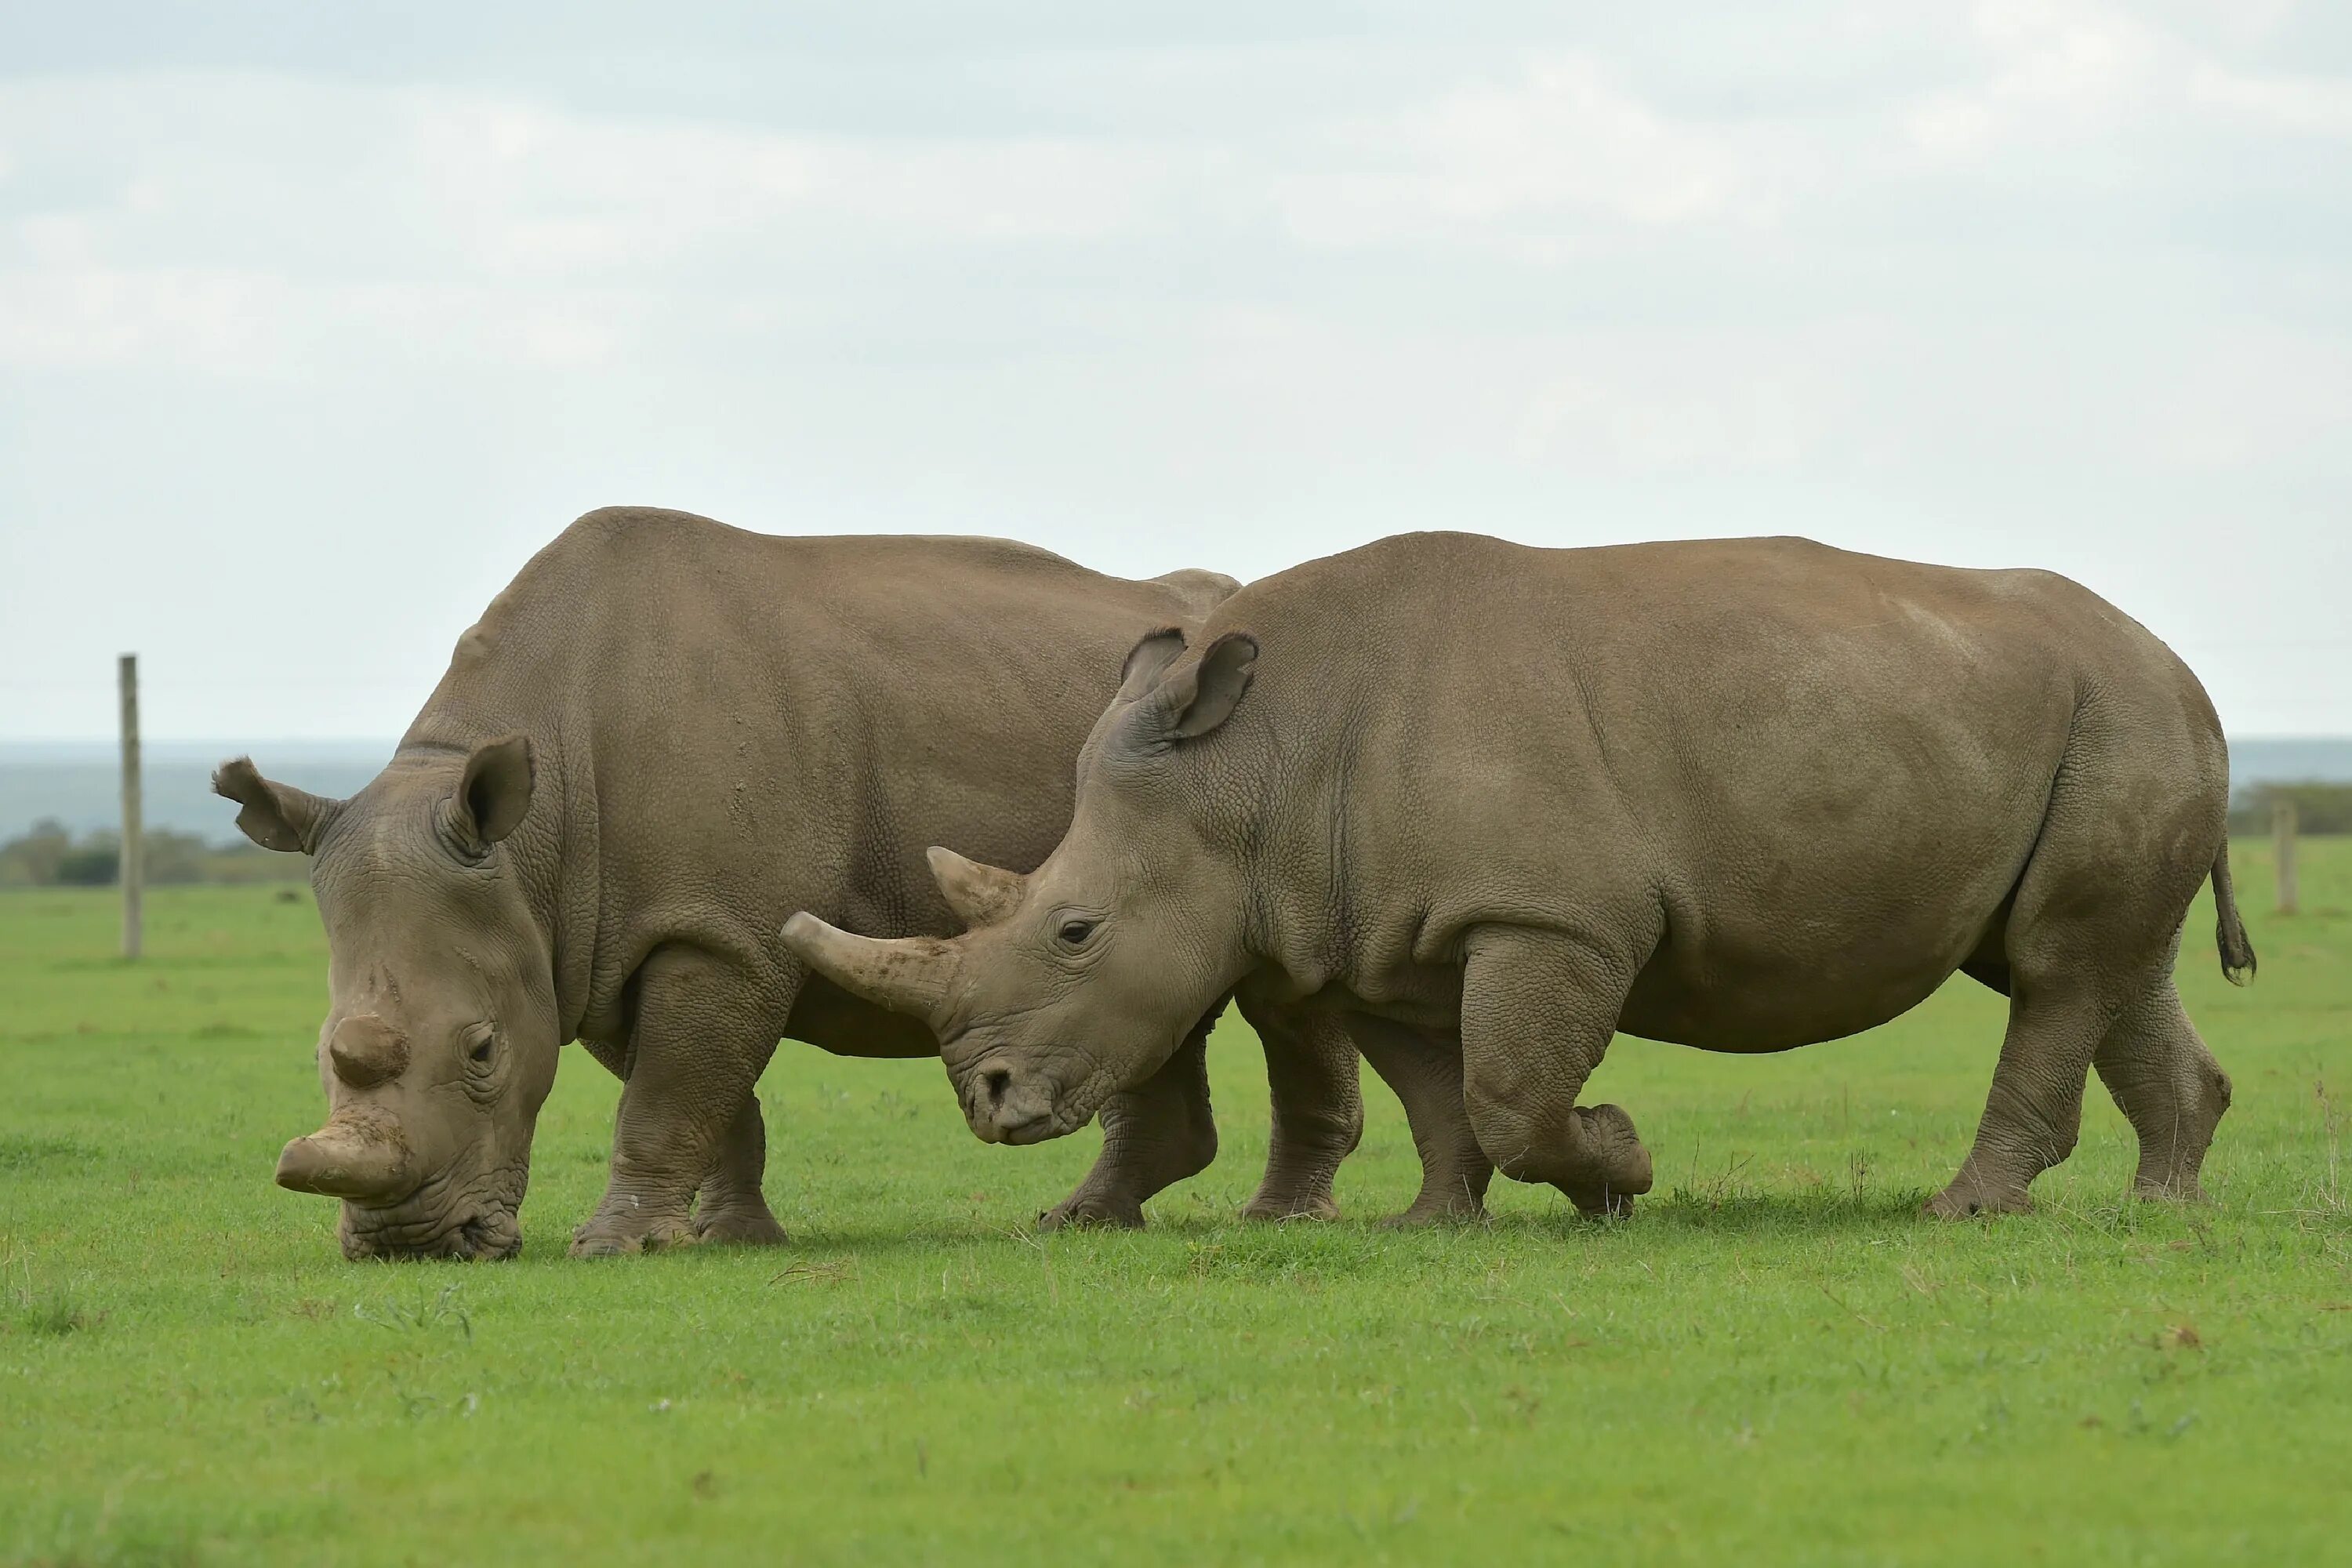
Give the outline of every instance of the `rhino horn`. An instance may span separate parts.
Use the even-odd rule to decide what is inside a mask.
[[[785,946],[818,972],[853,994],[883,1007],[920,1018],[935,1026],[944,1013],[951,980],[960,962],[956,951],[950,942],[935,938],[872,939],[845,932],[804,910],[792,916],[781,931]]]
[[[977,929],[1003,920],[1018,905],[1025,890],[1027,879],[1020,874],[973,861],[946,847],[932,846],[926,854],[934,879],[950,908],[968,928]]]
[[[337,1079],[355,1089],[370,1089],[399,1076],[408,1063],[408,1047],[404,1035],[376,1014],[356,1014],[341,1019],[331,1035],[328,1049],[332,1069]]]
[[[276,1170],[277,1184],[290,1190],[383,1204],[404,1198],[414,1186],[408,1176],[409,1151],[396,1126],[386,1118],[339,1113],[316,1133],[291,1141],[281,1152]]]

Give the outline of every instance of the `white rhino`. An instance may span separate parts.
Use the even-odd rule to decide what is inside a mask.
[[[1366,1049],[1446,1066],[1462,1097],[1452,1118],[1426,1089],[1415,1131],[1470,1208],[1489,1172],[1556,1185],[1586,1210],[1618,1208],[1651,1185],[1651,1162],[1623,1110],[1577,1102],[1615,1031],[1742,1054],[1777,1051],[1864,1031],[1917,1005],[1958,969],[2010,997],[2009,1025],[1974,1149],[1929,1209],[1939,1215],[2029,1208],[2028,1184],[2074,1148],[2087,1072],[2095,1066],[2139,1135],[2138,1191],[2189,1196],[2231,1088],[2184,1014],[2171,975],[2186,909],[2210,876],[2223,968],[2239,980],[2255,963],[2231,889],[2225,833],[2227,753],[2214,710],[2193,674],[2149,632],[2077,584],[2041,571],[1961,571],[1853,554],[1789,538],[1549,551],[1443,532],[1394,538],[1261,580],[1222,603],[1192,640],[1171,629],[1143,639],[1080,756],[1075,819],[1060,845],[1027,877],[933,854],[976,926],[955,940],[850,935],[810,911],[787,924],[786,944],[846,988],[929,1023],[973,1131],[1016,1144],[1066,1134],[1163,1065],[1202,1010],[1229,990],[1260,1014],[1340,1017]]]
[[[919,858],[925,842],[952,837],[1014,866],[1042,859],[1069,819],[1072,762],[1129,647],[1151,627],[1196,618],[1235,585],[1205,571],[1129,583],[1021,544],[979,538],[769,538],[675,511],[614,508],[584,516],[537,555],[461,638],[447,670],[380,776],[350,800],[326,800],[266,779],[244,758],[216,774],[244,832],[267,847],[306,853],[331,945],[330,1006],[318,1043],[329,1121],[280,1156],[280,1184],[343,1199],[341,1241],[350,1256],[506,1257],[517,1250],[533,1128],[565,1041],[576,1038],[625,1081],[604,1201],[572,1242],[576,1254],[613,1253],[695,1239],[782,1241],[761,1189],[766,1142],[753,1085],[782,1035],[853,1056],[929,1056],[923,1029],[811,976],[775,934],[784,914],[805,907],[877,933],[909,934],[954,929]],[[1047,1218],[1139,1222],[1145,1197],[1208,1163],[1215,1145],[1199,1026],[1168,1065],[1103,1104],[1106,1149],[1087,1181]],[[1322,1209],[1356,1125],[1344,1117],[1279,1121],[1262,1205],[1269,1213]],[[1314,1106],[1353,1103],[1355,1056],[1328,1032],[1309,1042],[1325,1053],[1273,1065]]]

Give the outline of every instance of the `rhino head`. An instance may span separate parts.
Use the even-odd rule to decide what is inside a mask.
[[[214,776],[215,792],[239,804],[238,827],[263,847],[311,856],[311,879],[330,944],[330,1008],[319,1037],[317,1059],[330,1110],[323,1127],[286,1145],[275,1172],[280,1186],[341,1199],[341,1244],[348,1258],[508,1258],[520,1249],[518,1218],[537,1112],[552,1082],[560,1042],[550,950],[504,844],[524,820],[531,799],[532,757],[527,738],[507,735],[464,752],[406,752],[355,797],[331,801],[264,778],[247,758],[228,762]]]
[[[984,1142],[1025,1144],[1064,1135],[1087,1124],[1109,1095],[1139,1083],[1167,1061],[1189,1030],[1246,970],[1245,890],[1238,860],[1219,851],[1196,826],[1204,792],[1220,787],[1182,765],[1182,757],[1226,722],[1247,689],[1259,648],[1246,634],[1228,633],[1190,658],[1181,633],[1167,629],[1145,637],[1129,657],[1118,693],[1081,751],[1075,816],[1066,837],[1041,867],[1026,876],[982,865],[940,847],[928,851],[931,871],[950,908],[971,929],[960,938],[871,939],[845,932],[804,911],[783,926],[785,946],[847,991],[929,1024],[971,1129]]]

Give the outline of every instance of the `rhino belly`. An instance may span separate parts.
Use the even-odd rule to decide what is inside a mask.
[[[824,976],[813,973],[803,982],[783,1031],[787,1037],[807,1043],[837,1056],[885,1058],[937,1058],[938,1043],[927,1026],[919,1020],[883,1009],[845,992]]]
[[[2004,912],[2032,846],[2036,817],[2019,811],[2011,821],[1993,813],[1967,823],[1923,817],[1913,833],[1892,833],[1840,847],[1816,842],[1809,854],[1759,866],[1718,858],[1669,893],[1666,937],[1630,992],[1620,1026],[1629,1034],[1726,1052],[1774,1052],[1859,1033],[1896,1017],[1929,996],[1972,954],[1999,942]]]
[[[1889,966],[1868,977],[1846,973],[1833,978],[1805,973],[1798,967],[1724,973],[1708,983],[1696,985],[1645,973],[1633,989],[1620,1020],[1621,1032],[1640,1037],[1725,1053],[1771,1053],[1855,1035],[1895,1018],[1932,994],[1957,970],[1961,955]]]

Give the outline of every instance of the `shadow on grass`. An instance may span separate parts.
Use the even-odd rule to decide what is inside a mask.
[[[2126,1197],[2085,1205],[2045,1198],[2036,1215],[1944,1221],[1924,1215],[1928,1187],[1797,1194],[1708,1186],[1645,1196],[1626,1219],[1583,1216],[1562,1197],[1538,1208],[1410,1229],[1391,1228],[1381,1213],[1352,1214],[1336,1220],[1254,1221],[1193,1203],[1152,1212],[1141,1231],[1093,1226],[1040,1234],[1030,1222],[991,1217],[863,1220],[825,1216],[793,1226],[788,1245],[774,1249],[699,1245],[620,1259],[572,1260],[565,1255],[570,1225],[527,1227],[523,1261],[529,1266],[586,1268],[643,1267],[732,1269],[750,1260],[772,1260],[775,1270],[828,1260],[865,1258],[878,1263],[926,1254],[1016,1251],[1070,1257],[1127,1249],[1159,1251],[1215,1247],[1240,1253],[1406,1257],[1478,1245],[1481,1238],[1538,1237],[1637,1247],[1645,1237],[1701,1235],[1822,1238],[2003,1226],[2131,1234],[2148,1225],[2191,1228],[2238,1215],[2220,1205],[2183,1205]],[[426,1259],[377,1267],[460,1268],[473,1265]]]
[[[727,1258],[773,1258],[781,1270],[796,1259],[864,1258],[878,1261],[917,1254],[1002,1247],[1064,1256],[1123,1249],[1216,1248],[1252,1255],[1289,1251],[1326,1258],[1334,1251],[1369,1258],[1403,1256],[1478,1244],[1481,1239],[1535,1236],[1638,1242],[1644,1234],[1692,1232],[1831,1235],[1873,1233],[1933,1224],[1920,1215],[1923,1190],[1854,1199],[1792,1196],[1762,1193],[1700,1195],[1679,1193],[1642,1203],[1631,1218],[1605,1220],[1583,1216],[1562,1200],[1557,1207],[1410,1229],[1391,1228],[1377,1216],[1322,1221],[1265,1222],[1193,1211],[1152,1219],[1142,1231],[1088,1226],[1044,1235],[1028,1226],[977,1221],[901,1224],[810,1224],[795,1228],[790,1246],[778,1249],[685,1248],[664,1257],[684,1267],[728,1267]]]
[[[1920,1211],[1931,1194],[1925,1188],[1862,1194],[1793,1194],[1752,1191],[1724,1192],[1679,1188],[1661,1198],[1654,1198],[1639,1206],[1632,1224],[1654,1221],[1681,1229],[1742,1233],[1774,1232],[1839,1233],[1932,1224]]]

